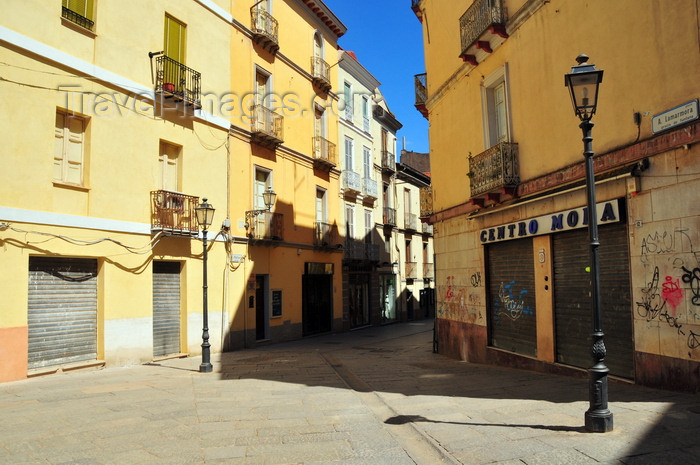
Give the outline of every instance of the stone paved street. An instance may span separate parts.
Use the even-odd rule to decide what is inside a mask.
[[[586,433],[582,426],[587,405],[587,381],[496,367],[467,364],[432,353],[432,321],[426,320],[315,338],[214,356],[215,373],[198,374],[199,358],[175,359],[139,366],[67,373],[0,384],[0,464],[102,465],[155,464],[191,465],[208,464],[466,464],[690,464],[700,462],[700,396],[648,389],[620,382],[611,382],[609,398],[615,424],[614,432],[602,434]]]

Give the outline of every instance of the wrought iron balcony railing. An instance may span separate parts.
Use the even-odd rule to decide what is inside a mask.
[[[163,232],[169,235],[194,236],[198,235],[198,227],[195,214],[195,208],[199,201],[198,197],[165,190],[151,191],[151,230],[154,232]]]
[[[370,197],[375,199],[378,198],[378,185],[377,181],[373,180],[374,179],[365,178],[363,184],[363,193],[366,197]]]
[[[337,159],[336,144],[320,136],[315,136],[313,139],[313,157],[315,162],[321,165],[331,167],[335,167],[337,164]]]
[[[428,111],[426,106],[427,96],[427,73],[419,74],[414,76],[415,96],[415,106],[418,111],[426,118],[428,118]]]
[[[261,212],[253,218],[249,225],[248,236],[253,239],[260,240],[283,240],[284,233],[283,214],[270,212]]]
[[[396,160],[394,154],[388,150],[382,150],[381,154],[382,154],[381,166],[383,172],[390,173],[395,172],[396,168]]]
[[[278,35],[278,21],[269,13],[263,9],[258,7],[253,7],[251,10],[253,40],[274,55],[279,48]]]
[[[487,31],[502,38],[508,38],[505,28],[507,20],[507,12],[502,0],[475,0],[462,16],[460,19],[461,53],[460,55],[464,60],[476,65],[473,46],[488,53],[493,52],[490,43],[486,40],[481,40],[483,36]]]
[[[283,126],[284,117],[260,104],[253,106],[252,117],[252,124],[251,133],[256,142],[269,146],[275,147],[284,141]]]
[[[345,242],[344,259],[347,260],[364,260],[365,252],[365,246],[364,242],[351,238],[346,238]]]
[[[419,188],[420,215],[421,218],[426,218],[430,217],[433,213],[433,203],[432,188],[433,187],[429,186]]]
[[[380,249],[379,245],[364,242],[356,239],[346,238],[345,244],[344,259],[351,261],[379,261]]]
[[[468,173],[471,187],[471,198],[475,198],[485,194],[494,193],[499,193],[507,189],[516,189],[520,181],[519,174],[518,143],[502,142],[473,157],[469,157],[470,172]]]
[[[408,279],[415,279],[418,277],[417,268],[417,262],[406,262],[405,265],[405,278]]]
[[[320,57],[311,57],[312,81],[318,88],[324,92],[328,92],[332,88],[330,76],[330,65]]]
[[[383,223],[386,225],[396,226],[397,225],[396,216],[396,209],[388,207],[384,207],[383,214]]]
[[[201,74],[198,72],[180,63],[165,55],[160,55],[156,57],[156,81],[155,92],[166,98],[176,101],[181,101],[196,108],[201,108]]]
[[[91,31],[93,30],[94,26],[94,21],[70,9],[65,6],[62,6],[62,17],[71,22]]]
[[[419,224],[418,218],[416,214],[409,213],[405,213],[404,218],[404,227],[406,230],[410,230],[414,231],[418,230],[418,222]]]
[[[321,247],[335,247],[341,244],[337,226],[332,224],[317,221],[315,224],[314,233],[314,245]]]
[[[375,262],[379,261],[380,253],[380,246],[377,244],[365,244],[365,247],[366,259],[370,261]]]
[[[346,170],[342,174],[342,186],[348,191],[353,191],[359,194],[362,190],[362,180],[361,175],[352,171]]]

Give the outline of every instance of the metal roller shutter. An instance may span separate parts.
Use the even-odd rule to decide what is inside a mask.
[[[180,347],[180,262],[174,262],[154,261],[153,266],[153,355],[156,357],[179,353]]]
[[[29,257],[28,317],[28,368],[31,369],[96,359],[97,309],[97,260],[37,257]]]
[[[524,355],[536,356],[537,352],[533,248],[531,239],[521,239],[493,244],[487,247],[488,265],[489,323],[490,345]]]
[[[582,229],[553,235],[553,246],[556,354],[558,362],[588,369],[592,364],[591,350],[592,316],[592,306],[590,294],[590,273],[585,271],[590,265],[588,230]],[[631,292],[627,232],[625,223],[599,227],[600,273],[604,339],[607,352],[605,362],[611,374],[626,378],[634,378],[633,357],[634,345],[630,296]]]

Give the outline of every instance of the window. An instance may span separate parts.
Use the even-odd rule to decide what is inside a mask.
[[[373,239],[372,235],[373,231],[373,219],[372,210],[365,209],[364,214],[364,224],[365,234],[364,239],[366,244],[373,244]]]
[[[179,157],[182,148],[165,142],[160,142],[159,167],[159,171],[161,182],[161,189],[174,192],[179,192]]]
[[[327,223],[327,209],[326,190],[317,187],[316,194],[316,221],[320,223]]]
[[[345,113],[345,119],[350,122],[354,121],[353,120],[353,111],[354,113],[353,104],[353,98],[352,87],[350,83],[346,82],[344,84],[344,91]]]
[[[165,17],[164,38],[164,55],[181,64],[185,64],[186,27],[184,24],[170,16],[166,15]]]
[[[94,27],[94,0],[62,0],[62,18],[63,18],[84,28],[92,31]]]
[[[324,57],[323,48],[323,44],[321,35],[318,31],[314,35],[314,41],[313,45],[314,49],[314,57],[323,59],[322,58]]]
[[[256,69],[256,82],[255,103],[266,108],[269,108],[271,91],[271,75],[261,69]]]
[[[267,208],[264,202],[263,194],[267,189],[267,188],[272,186],[272,179],[271,172],[267,170],[256,168],[255,172],[254,193],[254,209],[262,210]]]
[[[371,150],[369,147],[363,146],[363,158],[364,178],[368,180],[372,180],[372,163]]]
[[[352,205],[346,205],[346,213],[345,217],[346,223],[346,240],[350,240],[354,239],[355,235],[355,207]]]
[[[363,129],[366,133],[370,131],[369,104],[369,99],[367,96],[363,96],[362,99],[362,107],[363,125]]]
[[[345,137],[345,170],[349,171],[353,171],[354,166],[353,161],[354,143],[353,139],[349,138],[350,137]]]
[[[317,105],[315,107],[314,132],[314,136],[319,137],[326,137],[326,118],[325,113],[323,108]]]
[[[507,66],[504,66],[485,79],[482,86],[482,107],[484,126],[484,134],[485,148],[487,149],[502,142],[507,142],[511,140],[510,131],[510,117],[508,97],[508,89]]]
[[[78,116],[61,111],[57,111],[55,121],[54,167],[53,174],[53,178],[55,182],[70,184],[80,186],[84,185],[85,134],[88,120]]]

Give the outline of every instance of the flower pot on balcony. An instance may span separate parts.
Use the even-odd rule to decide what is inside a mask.
[[[162,87],[164,92],[173,93],[175,88],[174,84],[173,83],[165,82]]]

